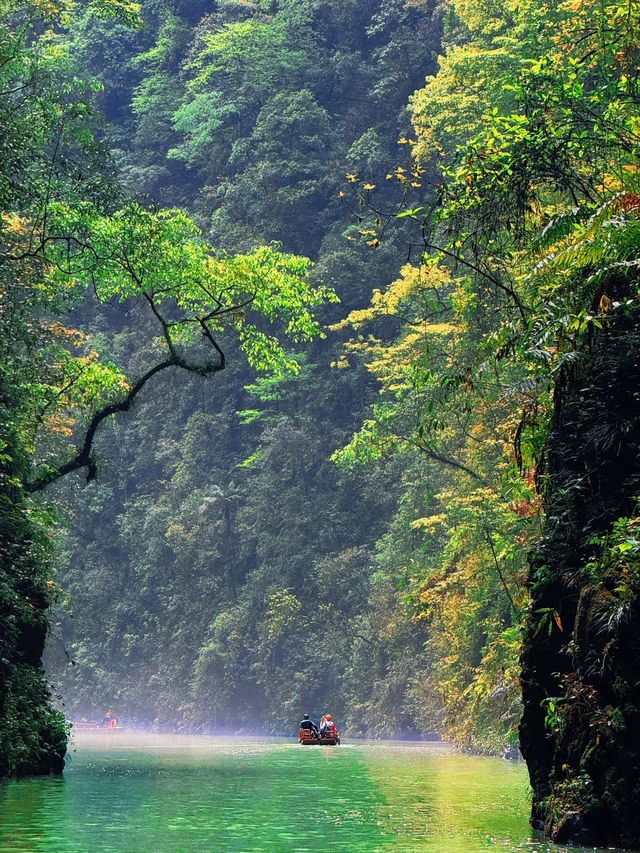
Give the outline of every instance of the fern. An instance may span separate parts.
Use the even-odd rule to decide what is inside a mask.
[[[556,289],[566,282],[566,274],[570,273],[572,278],[587,272],[586,283],[594,285],[600,283],[615,270],[621,272],[630,272],[640,265],[640,222],[638,215],[640,208],[640,197],[635,192],[627,191],[616,194],[585,220],[585,209],[574,211],[562,226],[557,224],[549,231],[549,225],[542,234],[565,233],[535,265],[531,278],[541,285]]]

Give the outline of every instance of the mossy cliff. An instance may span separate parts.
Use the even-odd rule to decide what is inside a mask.
[[[637,309],[620,309],[607,316],[602,330],[593,335],[581,355],[558,381],[555,398],[555,416],[541,473],[547,519],[545,537],[531,561],[529,578],[532,600],[522,659],[524,712],[520,730],[522,749],[528,764],[534,793],[533,820],[556,842],[640,847],[640,556],[640,520],[636,504],[640,495],[640,314]]]
[[[52,709],[49,692],[41,662],[47,631],[46,611],[50,601],[47,578],[50,568],[50,541],[47,524],[41,519],[38,509],[26,496],[20,484],[24,457],[19,449],[20,441],[10,415],[18,409],[15,389],[0,374],[0,445],[5,450],[0,456],[0,777],[62,772],[66,747],[67,726],[63,715]]]

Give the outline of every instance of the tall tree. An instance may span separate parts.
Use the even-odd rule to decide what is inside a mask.
[[[61,770],[67,728],[61,715],[51,710],[41,662],[47,624],[45,613],[57,586],[51,578],[51,517],[27,496],[82,468],[90,481],[97,474],[93,443],[103,422],[130,408],[148,382],[172,367],[203,377],[223,370],[229,336],[252,368],[278,375],[298,372],[298,361],[282,344],[306,344],[321,331],[312,310],[335,295],[329,289],[308,284],[309,261],[266,246],[235,257],[213,251],[189,217],[178,209],[153,212],[122,198],[106,153],[96,140],[88,82],[77,76],[66,46],[70,11],[53,4],[15,3],[0,20],[3,60],[1,71],[4,158],[0,175],[0,262],[2,342],[2,600],[0,615],[3,624],[0,719],[0,774]],[[72,312],[77,326],[107,303],[124,306],[139,323],[137,355],[142,365],[132,380],[110,358],[108,334],[99,336],[65,325]],[[95,7],[94,14],[112,15],[136,25],[138,7],[106,2]],[[144,322],[143,307],[151,319],[151,328]]]

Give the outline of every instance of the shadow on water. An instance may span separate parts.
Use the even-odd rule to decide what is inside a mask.
[[[0,785],[0,850],[4,853],[130,853],[217,853],[223,851],[436,851],[440,853],[474,853],[486,850],[563,850],[533,841],[527,824],[528,800],[525,768],[502,761],[453,755],[445,747],[400,743],[361,743],[337,748],[301,747],[285,740],[214,738],[115,734],[82,736],[63,777],[36,778]]]

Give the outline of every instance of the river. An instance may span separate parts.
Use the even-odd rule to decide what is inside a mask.
[[[460,756],[444,745],[395,742],[357,742],[335,747],[304,747],[283,739],[245,739],[157,735],[116,731],[112,734],[84,733],[77,737],[63,777],[36,778],[0,784],[0,852],[5,853],[215,853],[254,851],[308,851],[353,853],[379,851],[470,853],[492,850],[564,851],[533,839],[528,823],[528,785],[525,766],[496,759]]]

